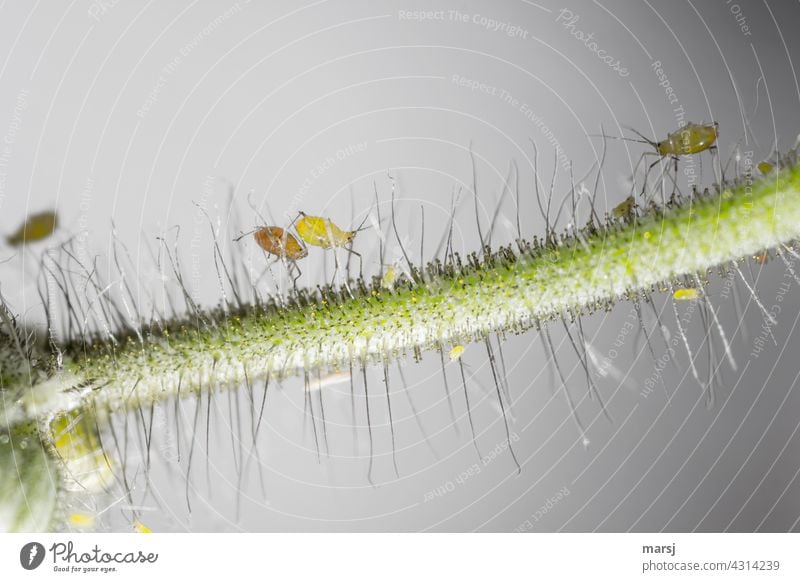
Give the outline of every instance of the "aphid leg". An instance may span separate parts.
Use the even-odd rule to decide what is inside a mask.
[[[369,460],[367,478],[370,484],[375,488],[375,484],[372,478],[372,473],[374,458],[374,447],[371,423],[369,408],[369,401],[368,386],[366,370],[366,364],[362,362],[361,366],[365,395],[365,405],[369,444]]]
[[[725,169],[722,164],[721,159],[717,145],[713,145],[708,148],[709,153],[711,157],[712,170],[715,175],[715,181],[716,179],[716,169],[714,166],[714,160],[716,159],[719,170],[719,178],[717,183],[721,189],[725,183]]]
[[[350,254],[348,256],[356,256],[359,261],[359,278],[363,280],[363,259],[362,255],[358,252],[354,251],[351,247],[352,247],[352,243],[350,243],[350,246],[341,247]],[[349,262],[349,257],[348,260]]]
[[[285,265],[287,265],[287,270],[292,278],[292,283],[294,292],[298,293],[297,282],[302,275],[302,271],[296,261],[288,259],[285,259]],[[296,271],[296,275],[292,276],[292,270]]]
[[[388,368],[388,364],[385,360],[383,365],[384,379],[386,394],[387,406],[391,439],[392,447],[392,459],[396,477],[400,478],[396,459],[396,451],[395,436],[391,405],[390,392]]]
[[[414,403],[407,383],[404,374],[401,364],[400,365],[399,359],[396,363],[398,372],[403,385],[403,389],[415,419],[417,425],[429,450],[437,461],[440,459],[439,454],[430,442],[429,436],[422,423],[417,409]]]
[[[506,414],[497,373],[496,366],[489,342],[488,337],[485,341],[489,356],[490,366],[495,384],[497,397],[502,413],[507,440],[508,449],[517,468],[518,475],[521,472],[521,466],[517,459],[513,449],[510,430]]]
[[[446,372],[443,347],[440,344],[439,350],[444,389],[446,396],[452,425],[456,435],[460,437],[460,430],[458,426],[452,401]]]
[[[543,329],[545,336],[546,344],[543,343],[550,351],[548,358],[552,360],[560,380],[561,386],[566,398],[574,421],[578,429],[582,444],[585,448],[589,446],[589,440],[586,435],[584,427],[577,413],[576,407],[567,387],[566,381],[564,377],[557,359],[555,350],[549,333],[549,329],[545,326]]]
[[[657,158],[655,161],[648,165],[644,175],[642,188],[640,196],[643,201],[643,205],[647,205],[651,198],[648,194],[647,189],[647,182],[650,173],[655,166],[662,162],[663,158],[662,156],[655,152],[643,152],[639,163],[649,157],[656,156]],[[637,162],[637,169],[639,164]]]
[[[463,390],[472,437],[472,442],[480,460],[482,457],[477,444],[470,402],[468,393],[463,361],[461,357],[458,360],[462,381]]]

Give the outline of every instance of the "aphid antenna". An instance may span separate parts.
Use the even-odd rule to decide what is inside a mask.
[[[634,133],[642,139],[641,143],[646,143],[654,147],[658,146],[658,142],[652,140],[648,138],[640,132],[631,126],[623,125],[622,127]],[[622,139],[626,139],[630,141],[638,141],[631,138],[619,138]]]
[[[262,227],[254,227],[253,229],[249,231],[239,235],[233,239],[232,240],[233,242],[237,242],[239,241],[245,237],[253,234],[261,228]]]
[[[619,136],[613,136],[605,134],[590,134],[589,137],[601,137],[605,139],[613,139],[622,141],[626,141],[646,144],[655,147],[657,146],[657,142],[649,139],[636,130],[632,128],[627,126],[623,126],[624,128],[629,130],[635,133],[643,139],[636,139],[627,137]]]
[[[366,215],[357,228],[349,232],[356,233],[361,232],[373,228],[375,228],[375,224],[371,222],[371,223],[365,226],[365,223],[370,219],[371,213],[371,209]],[[384,218],[377,221],[378,226],[382,226],[383,222],[388,218]]]

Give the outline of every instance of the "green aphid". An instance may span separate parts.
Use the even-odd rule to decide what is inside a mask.
[[[7,243],[12,246],[19,246],[26,243],[37,242],[42,240],[50,236],[54,232],[58,225],[58,217],[56,211],[44,211],[37,214],[32,215],[11,235],[7,236]]]
[[[614,218],[623,219],[627,219],[633,216],[636,205],[634,197],[631,195],[612,209],[611,213]]]

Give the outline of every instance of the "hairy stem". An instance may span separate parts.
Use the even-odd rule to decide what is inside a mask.
[[[288,300],[233,309],[199,312],[178,321],[169,321],[156,328],[122,332],[112,341],[97,339],[58,347],[64,364],[48,379],[18,392],[19,398],[5,398],[0,425],[50,417],[63,411],[83,407],[110,410],[126,409],[181,394],[235,387],[246,381],[289,375],[301,370],[335,371],[413,353],[479,340],[494,332],[521,331],[554,318],[588,312],[676,280],[680,276],[701,273],[766,249],[780,247],[800,238],[800,169],[794,168],[751,182],[749,178],[714,194],[707,194],[681,203],[652,208],[635,219],[615,221],[564,235],[556,242],[518,241],[517,249],[505,248],[445,264],[435,262],[386,288],[377,278],[370,286],[358,281],[343,289],[301,290]]]

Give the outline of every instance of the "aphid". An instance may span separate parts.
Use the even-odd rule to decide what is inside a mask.
[[[456,345],[450,350],[449,355],[450,360],[453,361],[459,360],[464,353],[465,349],[462,345]]]
[[[764,175],[769,174],[775,167],[773,163],[766,161],[762,161],[757,164],[758,171]]]
[[[699,298],[699,291],[695,288],[678,288],[673,293],[673,297],[676,301],[680,301],[693,300]]]
[[[282,259],[287,259],[291,261],[296,261],[306,257],[308,253],[306,248],[298,241],[296,237],[283,228],[275,226],[268,226],[257,229],[254,233],[254,237],[258,245],[266,252]]]
[[[303,274],[297,265],[297,261],[307,256],[308,252],[306,247],[293,235],[285,229],[277,226],[264,226],[251,231],[257,243],[264,252],[275,256],[282,260],[290,262],[289,269],[293,268],[297,270],[297,274],[294,278],[295,286],[297,279]],[[248,232],[234,239],[235,242],[239,240],[251,232]]]
[[[633,216],[634,210],[636,206],[634,195],[629,195],[626,199],[611,210],[611,214],[614,218],[623,219],[627,219]]]
[[[300,237],[308,244],[326,249],[344,247],[352,242],[360,228],[352,231],[347,231],[342,229],[329,219],[310,215],[300,212],[301,219],[294,225]]]
[[[23,244],[40,241],[48,237],[54,232],[58,225],[58,217],[56,211],[44,211],[37,214],[29,216],[25,222],[12,234],[7,237],[7,243],[12,246],[19,246]]]
[[[665,139],[657,142],[649,139],[635,129],[628,128],[642,138],[641,140],[628,138],[613,138],[647,144],[653,147],[655,151],[643,153],[639,163],[647,156],[656,155],[659,159],[649,165],[645,174],[642,196],[645,193],[648,175],[652,169],[661,159],[669,157],[673,159],[674,163],[675,176],[677,176],[679,156],[696,154],[707,150],[711,151],[716,150],[715,144],[719,134],[719,126],[717,122],[703,123],[699,124],[688,122],[677,130],[667,135]]]
[[[298,234],[305,243],[326,249],[341,248],[358,257],[360,265],[360,274],[363,270],[363,263],[362,256],[350,247],[357,233],[361,231],[366,218],[359,227],[351,231],[344,230],[337,226],[332,220],[321,217],[308,215],[301,211],[299,220],[294,224]]]

